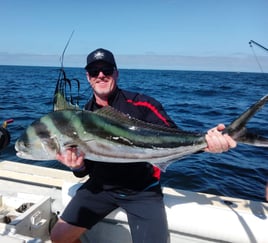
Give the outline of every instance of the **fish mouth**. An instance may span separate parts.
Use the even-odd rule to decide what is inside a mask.
[[[16,154],[17,157],[24,159],[29,159],[30,157],[26,155],[27,154],[21,151],[18,151]]]
[[[17,157],[25,159],[29,158],[28,154],[27,156],[27,151],[26,147],[24,143],[20,141],[16,141],[15,146],[15,150],[17,151],[16,154]]]
[[[25,150],[25,146],[24,143],[23,143],[18,140],[17,140],[15,144],[15,149],[18,153],[21,152],[23,151],[21,150]]]

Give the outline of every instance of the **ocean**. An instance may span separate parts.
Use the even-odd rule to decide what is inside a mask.
[[[161,102],[168,113],[178,126],[184,130],[191,131],[205,132],[219,123],[228,124],[252,104],[266,94],[268,90],[268,74],[262,73],[209,72],[205,71],[179,71],[157,70],[142,70],[120,69],[119,87],[147,94],[155,98]],[[240,144],[236,148],[221,154],[202,153],[191,155],[171,164],[161,178],[162,185],[179,189],[194,191],[261,201],[265,201],[264,195],[266,181],[268,181],[268,149]],[[0,66],[0,123],[11,118],[15,121],[7,126],[11,135],[11,144],[0,153],[0,161],[7,160],[47,167],[67,169],[57,161],[35,161],[25,160],[15,157],[14,143],[26,127],[36,119],[52,110],[53,95],[59,72],[59,67],[6,66]],[[85,74],[85,70],[81,68],[65,68],[66,74],[69,79],[76,78],[80,80],[81,85],[79,94],[77,94],[77,86],[73,85],[72,92],[75,97],[79,97],[79,103],[81,108],[92,95]],[[249,121],[248,128],[253,131],[268,138],[268,104]]]

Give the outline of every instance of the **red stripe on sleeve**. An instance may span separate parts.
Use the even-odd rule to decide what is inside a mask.
[[[168,126],[170,126],[165,117],[158,111],[156,107],[151,104],[150,103],[141,101],[135,102],[132,100],[127,100],[128,103],[132,103],[135,106],[142,106],[146,107],[151,110],[154,114]]]

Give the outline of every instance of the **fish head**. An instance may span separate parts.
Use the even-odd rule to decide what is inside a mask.
[[[16,155],[21,158],[25,159],[34,160],[56,160],[56,154],[60,152],[60,147],[58,137],[46,128],[45,124],[39,120],[29,126],[15,143],[15,148],[17,152]]]

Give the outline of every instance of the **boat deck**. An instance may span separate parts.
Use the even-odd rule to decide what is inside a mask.
[[[77,178],[73,176],[72,172],[30,165],[8,161],[1,161],[0,167],[0,242],[36,242],[41,238],[41,242],[50,242],[49,237],[49,231],[55,214],[60,214],[81,182],[81,178]],[[171,188],[164,188],[164,198],[168,220],[171,243],[186,242],[268,242],[268,236],[266,233],[268,226],[268,205],[267,203],[193,192],[173,189]],[[82,242],[117,243],[132,243],[125,212],[121,208],[113,212],[91,230],[82,236]],[[21,204],[33,202],[34,206],[22,213],[18,213],[16,210]],[[3,222],[7,219],[8,213],[14,218],[10,217],[11,223]],[[106,238],[109,233],[109,239]]]

